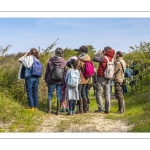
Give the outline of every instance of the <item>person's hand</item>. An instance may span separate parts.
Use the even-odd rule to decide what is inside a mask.
[[[29,52],[26,52],[24,55],[24,57],[28,56]]]
[[[47,88],[48,87],[48,83],[46,83]]]
[[[100,54],[104,51],[100,50],[99,50],[98,54],[99,52]]]

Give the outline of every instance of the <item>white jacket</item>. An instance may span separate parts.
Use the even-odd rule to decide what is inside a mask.
[[[18,62],[19,61],[23,62],[21,63],[18,75],[18,79],[21,79],[20,74],[21,76],[21,71],[23,66],[26,68],[30,68],[32,65],[34,61],[34,56],[32,55],[28,56],[19,58]]]
[[[29,55],[31,56],[22,57],[17,61],[21,61],[25,68],[30,68],[32,65],[34,61],[34,56],[33,55]]]

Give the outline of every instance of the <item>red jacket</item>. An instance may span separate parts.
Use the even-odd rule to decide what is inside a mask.
[[[107,61],[105,57],[106,55],[108,57],[109,61],[112,61],[113,58],[115,53],[115,50],[111,49],[112,50],[109,50],[106,52],[104,56],[100,57],[99,58],[100,54],[95,55],[94,59],[93,60],[93,61],[98,62],[99,62],[99,67],[97,71],[97,76],[102,77],[104,77],[104,72],[106,68],[107,64]]]

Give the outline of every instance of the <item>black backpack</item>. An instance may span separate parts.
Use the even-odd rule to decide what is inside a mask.
[[[52,71],[52,80],[61,81],[63,79],[64,75],[64,66],[63,68],[60,64],[59,66],[55,65],[53,70]]]

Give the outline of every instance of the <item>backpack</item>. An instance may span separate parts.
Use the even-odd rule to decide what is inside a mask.
[[[59,65],[55,65],[53,70],[52,71],[52,77],[51,75],[52,79],[52,80],[61,81],[63,79],[64,73],[64,69],[61,65],[57,66]]]
[[[131,72],[127,69],[126,69],[124,77],[127,78],[131,78]]]
[[[34,57],[34,61],[30,71],[30,73],[32,76],[41,77],[42,76],[42,72],[43,68],[41,63],[38,59],[37,61]]]
[[[108,79],[112,79],[114,75],[114,60],[113,58],[111,63],[111,60],[110,62],[107,56],[105,56],[106,60],[107,60],[107,64],[106,68],[104,72],[104,78]]]
[[[90,78],[94,73],[94,66],[92,62],[90,60],[89,62],[85,62],[85,67],[83,73],[84,77],[86,78]]]
[[[79,81],[78,74],[79,74],[77,70],[71,70],[68,78],[68,85],[72,87],[77,87],[79,83]]]

